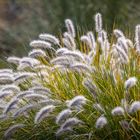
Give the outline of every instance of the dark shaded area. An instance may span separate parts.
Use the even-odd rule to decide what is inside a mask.
[[[89,30],[94,29],[93,15],[98,12],[101,12],[103,16],[104,28],[111,32],[112,28],[120,28],[124,31],[131,30],[133,31],[136,24],[140,23],[140,0],[0,0],[0,55],[2,58],[11,55],[16,55],[20,56],[25,54],[29,48],[29,41],[37,38],[39,33],[43,32],[47,32],[55,34],[59,34],[60,31],[65,29],[64,22],[65,18],[71,18],[77,26],[81,25],[82,29],[87,29]]]

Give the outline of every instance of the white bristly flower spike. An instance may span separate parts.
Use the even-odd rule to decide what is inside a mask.
[[[137,25],[135,29],[135,38],[136,46],[136,50],[139,54],[140,52],[140,25]]]
[[[6,140],[11,139],[12,135],[18,130],[24,127],[26,125],[22,124],[16,124],[11,126],[8,128],[9,129],[5,131],[4,136],[4,137]]]
[[[66,19],[65,22],[69,35],[70,33],[72,37],[75,38],[76,34],[75,33],[75,29],[73,23],[70,19]]]
[[[59,39],[54,36],[50,34],[42,33],[44,34],[40,34],[39,37],[39,38],[50,42],[56,45],[59,45]]]
[[[137,81],[137,78],[135,77],[130,77],[129,79],[125,81],[125,89],[127,89],[127,90],[136,85]]]
[[[80,40],[86,44],[86,45],[90,47],[91,50],[92,48],[92,43],[90,38],[89,37],[89,36],[84,35],[82,36],[81,36]]]
[[[91,40],[92,48],[95,52],[96,50],[96,43],[94,34],[90,31],[87,33],[87,35],[90,39]]]
[[[114,108],[111,113],[113,116],[117,116],[124,115],[124,109],[122,107],[118,106]]]
[[[97,129],[101,129],[107,124],[107,120],[106,117],[102,116],[100,116],[97,120],[95,126]]]
[[[116,38],[120,38],[121,37],[125,38],[125,37],[122,31],[118,29],[114,29],[114,31],[113,32],[116,37]]]
[[[59,124],[61,124],[64,120],[65,122],[65,119],[71,115],[72,111],[70,109],[66,109],[62,111],[61,111],[56,118],[56,123]]]
[[[70,118],[65,121],[61,126],[61,128],[65,129],[71,127],[80,123],[80,124],[83,123],[82,121],[78,119],[73,117],[74,118]]]
[[[135,112],[140,111],[140,101],[134,101],[131,105],[129,111],[131,113],[137,113]]]
[[[18,65],[20,61],[20,58],[13,56],[12,57],[8,57],[7,60],[7,62],[12,63],[16,65]]]
[[[73,98],[73,99],[68,102],[68,107],[74,107],[74,106],[78,107],[86,103],[87,100],[84,96],[80,95]]]
[[[46,106],[41,109],[40,110],[36,115],[35,118],[34,123],[37,124],[41,122],[44,118],[48,116],[50,112],[52,112],[55,107],[56,106],[51,105],[47,105],[49,106]]]
[[[76,44],[74,38],[71,36],[72,35],[67,32],[66,32],[63,34],[65,38],[66,39],[69,41],[70,45],[69,47],[68,42],[67,45],[69,49],[70,47],[71,45],[71,49],[74,50],[76,49]],[[66,45],[66,40],[65,42]],[[64,41],[64,40],[63,39],[63,41]]]
[[[31,50],[28,54],[28,56],[32,58],[41,57],[45,57],[46,55],[46,54],[43,50],[39,49],[35,49]]]
[[[34,40],[30,42],[30,46],[36,49],[40,48],[41,49],[50,49],[51,48],[51,44],[48,42],[40,40]]]
[[[99,13],[98,12],[95,16],[95,26],[96,32],[100,32],[102,29],[102,15]]]

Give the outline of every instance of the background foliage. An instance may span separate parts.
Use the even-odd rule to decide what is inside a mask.
[[[0,55],[2,59],[6,56],[13,55],[23,56],[27,51],[29,49],[28,44],[30,40],[37,38],[37,35],[42,32],[58,33],[65,28],[63,23],[65,18],[69,18],[73,20],[76,25],[82,27],[82,30],[89,28],[90,30],[94,28],[93,19],[93,15],[98,12],[102,13],[106,29],[111,31],[114,26],[119,28],[123,30],[125,26],[125,31],[129,31],[129,29],[134,29],[134,25],[140,23],[140,6],[139,8],[140,0],[23,0],[25,1],[19,0],[1,0],[0,3],[0,51]]]

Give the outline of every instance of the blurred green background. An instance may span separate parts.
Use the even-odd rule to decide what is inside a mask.
[[[29,43],[32,39],[36,39],[39,33],[46,32],[52,33],[57,35],[65,29],[64,19],[69,18],[73,20],[77,27],[81,26],[83,30],[86,29],[90,30],[94,28],[94,24],[93,17],[95,13],[99,12],[103,15],[104,27],[106,29],[111,33],[113,26],[122,29],[123,31],[128,30],[132,30],[133,32],[136,24],[140,23],[140,0],[0,0],[0,57],[3,61],[7,56],[11,55],[22,56],[28,52],[29,48]]]

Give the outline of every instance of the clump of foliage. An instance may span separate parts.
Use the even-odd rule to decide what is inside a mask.
[[[0,137],[4,139],[31,140],[42,140],[63,139],[76,140],[80,139],[84,140],[107,139],[139,139],[140,131],[140,116],[140,102],[139,97],[140,87],[139,76],[140,68],[140,25],[136,25],[135,36],[135,41],[130,40],[121,30],[114,29],[111,37],[108,37],[107,32],[103,29],[101,13],[97,13],[95,16],[95,28],[96,32],[89,31],[85,34],[81,36],[76,32],[73,24],[70,19],[65,19],[66,31],[61,36],[57,37],[47,33],[40,34],[38,40],[33,40],[29,45],[33,48],[28,54],[28,56],[21,58],[13,56],[8,58],[7,60],[11,65],[12,69],[0,69],[0,101]]]

